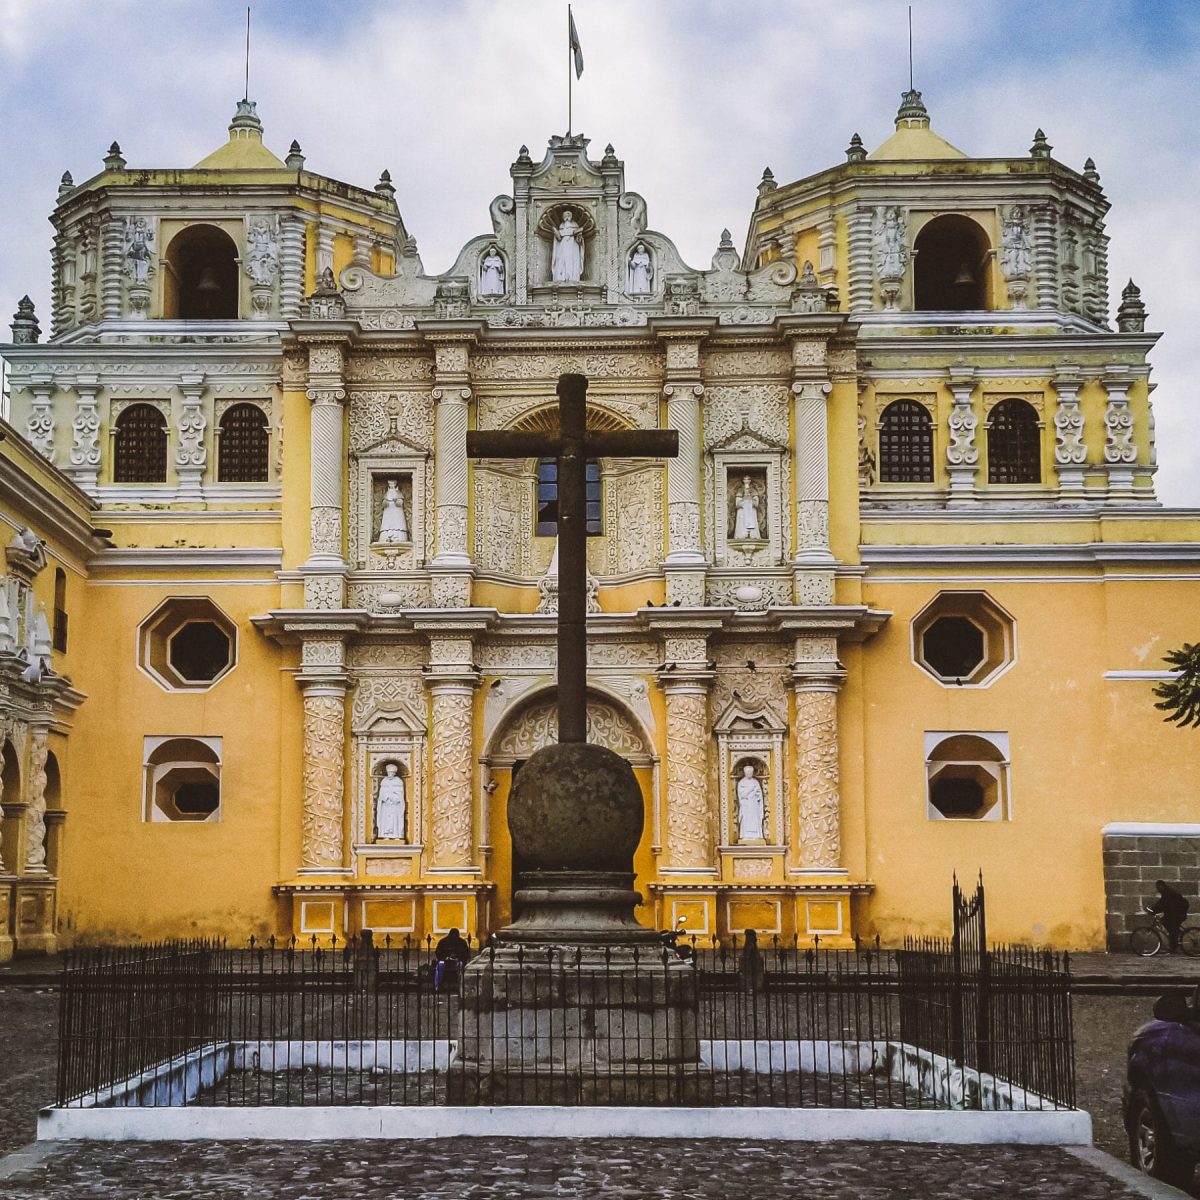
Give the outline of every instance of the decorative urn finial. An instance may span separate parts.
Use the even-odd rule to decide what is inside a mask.
[[[1029,154],[1036,159],[1050,159],[1053,146],[1048,142],[1045,133],[1041,128],[1036,130]]]
[[[1093,184],[1098,186],[1100,181],[1100,176],[1093,158],[1088,157],[1084,165],[1083,178]]]
[[[103,160],[105,165],[106,170],[115,171],[125,170],[126,165],[126,161],[122,155],[121,148],[115,140],[111,145],[108,153]]]
[[[902,101],[896,116],[896,127],[900,128],[902,124],[911,126],[929,128],[929,114],[922,100],[922,95],[920,91],[911,89],[902,93]]]
[[[72,175],[69,171],[64,171],[61,177],[58,189],[58,197],[60,201],[74,189],[74,183]]]
[[[41,332],[36,316],[34,303],[29,296],[25,295],[19,300],[14,318],[10,326],[12,334],[12,343],[17,344],[36,344],[39,340]]]
[[[390,172],[385,168],[381,173],[379,180],[374,189],[378,195],[393,203],[395,202],[396,190],[392,184]]]
[[[776,182],[770,166],[764,168],[760,182],[758,186],[758,195],[762,197],[776,190],[778,186]]]
[[[300,145],[298,141],[294,139],[291,143],[285,163],[288,168],[296,170],[303,170],[306,161]]]
[[[849,144],[845,152],[846,156],[848,162],[860,162],[865,161],[867,157],[867,153],[859,133],[855,132],[852,136]]]
[[[1131,278],[1123,290],[1121,302],[1117,314],[1117,326],[1119,331],[1125,333],[1141,333],[1145,331],[1147,318],[1146,308],[1141,298],[1140,290]]]

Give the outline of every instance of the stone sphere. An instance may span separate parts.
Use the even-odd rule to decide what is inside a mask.
[[[514,850],[531,870],[629,871],[643,829],[644,815],[642,791],[627,760],[605,747],[579,743],[550,745],[535,752],[520,770],[508,801],[508,821]]]

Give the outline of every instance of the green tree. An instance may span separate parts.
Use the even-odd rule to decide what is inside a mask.
[[[1200,726],[1200,644],[1186,644],[1167,654],[1163,659],[1172,669],[1180,672],[1176,678],[1158,684],[1153,690],[1159,698],[1154,707],[1167,713],[1163,720],[1173,722],[1181,727]]]

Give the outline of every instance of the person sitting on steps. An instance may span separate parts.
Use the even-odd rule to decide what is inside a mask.
[[[457,980],[458,974],[470,959],[471,953],[468,944],[461,936],[457,928],[451,928],[447,934],[436,944],[434,952],[435,958],[434,990],[439,992],[449,970],[449,983],[451,987]]]

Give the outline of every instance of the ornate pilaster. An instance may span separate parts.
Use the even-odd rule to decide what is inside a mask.
[[[318,224],[317,229],[316,272],[318,280],[327,270],[332,273],[334,264],[334,249],[335,231],[326,225]]]
[[[305,582],[306,605],[311,608],[340,608],[344,598],[343,516],[346,466],[344,447],[345,403],[344,365],[345,347],[342,343],[323,342],[309,345],[308,384],[306,394],[312,405],[310,420],[310,555],[304,567],[308,576]]]
[[[433,733],[430,832],[428,868],[431,873],[475,873],[473,831],[474,779],[473,728],[474,696],[480,677],[473,663],[473,639],[468,636],[430,637],[430,668],[426,681],[431,697],[431,728]]]
[[[205,386],[203,374],[189,374],[181,377],[180,386],[183,398],[178,427],[178,442],[175,458],[179,482],[178,499],[188,501],[199,501],[203,498],[202,482],[207,460],[205,434],[207,423],[200,403]]]
[[[345,874],[348,870],[344,856],[344,766],[346,677],[344,671],[345,645],[339,637],[307,638],[302,649],[302,670],[296,679],[303,690],[304,725],[303,806],[300,874]]]
[[[282,217],[280,231],[280,288],[279,299],[281,320],[291,320],[300,318],[304,289],[305,232],[306,222],[295,214]]]
[[[1037,307],[1041,309],[1054,309],[1058,307],[1057,234],[1057,214],[1053,205],[1048,203],[1036,207],[1033,211],[1034,270],[1036,287]]]
[[[1135,377],[1125,368],[1119,365],[1109,365],[1105,370],[1101,381],[1107,393],[1107,402],[1104,417],[1106,436],[1104,455],[1108,479],[1108,499],[1118,501],[1133,498],[1134,467],[1137,461],[1138,449],[1134,436],[1134,416],[1129,401],[1128,393]]]
[[[432,561],[434,602],[437,607],[460,607],[470,604],[471,560],[468,549],[468,465],[466,451],[466,437],[471,389],[469,383],[470,342],[459,334],[434,341],[435,375],[432,396],[435,403],[435,555]]]
[[[658,676],[666,708],[666,776],[661,835],[663,850],[660,870],[668,874],[715,874],[715,816],[710,810],[708,787],[708,688],[714,676],[708,665],[707,639],[702,631],[681,629],[664,637],[664,664]]]
[[[100,461],[99,418],[97,403],[99,384],[97,376],[78,376],[75,382],[76,400],[72,424],[73,442],[69,456],[70,464],[67,471],[84,491],[94,492],[97,486]]]
[[[979,461],[979,451],[975,441],[978,419],[971,400],[976,384],[973,370],[961,369],[951,372],[948,383],[953,399],[952,407],[948,418],[949,438],[947,449],[947,467],[949,478],[949,507],[976,504],[975,489],[976,468]]]
[[[705,556],[702,545],[701,520],[702,493],[701,474],[702,449],[701,434],[701,405],[704,389],[700,376],[700,345],[709,323],[702,328],[659,329],[659,335],[665,344],[666,381],[663,392],[667,402],[666,426],[677,431],[679,439],[679,455],[666,461],[666,479],[668,510],[668,551],[664,564],[667,581],[668,602],[678,601],[686,605],[703,604]]]
[[[1052,382],[1058,398],[1053,420],[1055,432],[1055,467],[1059,478],[1060,502],[1065,503],[1077,502],[1084,499],[1084,475],[1087,458],[1087,448],[1084,435],[1084,418],[1079,399],[1079,390],[1083,380],[1079,368],[1069,365],[1062,365]]]
[[[836,640],[827,638],[797,638],[793,678],[795,701],[793,734],[796,781],[796,870],[803,874],[845,873],[841,863],[839,760],[838,751],[837,695],[845,676],[836,658]]]
[[[46,862],[46,823],[45,825],[48,746],[48,728],[41,726],[32,726],[30,732],[29,769],[30,773],[25,818],[25,864],[26,874],[47,874]]]
[[[31,393],[31,407],[27,423],[26,436],[35,449],[53,464],[55,456],[54,438],[55,426],[52,398],[55,388],[52,376],[45,374],[38,374],[30,377],[29,389]]]
[[[100,299],[100,315],[102,320],[118,320],[121,316],[121,303],[122,281],[121,266],[124,248],[125,222],[121,219],[111,219],[104,223],[102,229],[102,273]]]
[[[872,281],[871,242],[873,208],[860,206],[850,216],[848,223],[848,305],[850,312],[866,312],[872,309]]]

